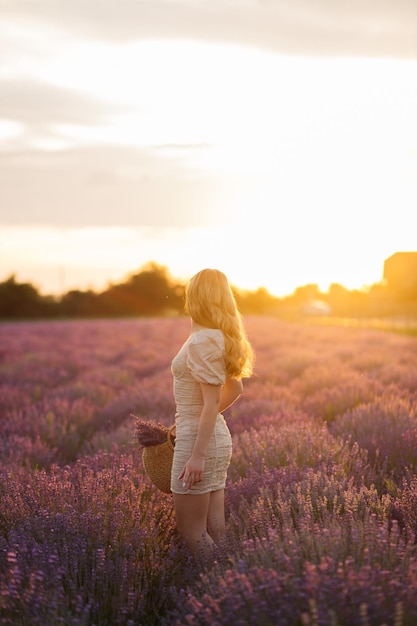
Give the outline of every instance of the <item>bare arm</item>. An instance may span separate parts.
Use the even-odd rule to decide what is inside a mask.
[[[243,385],[242,380],[238,380],[230,378],[227,378],[225,383],[221,390],[220,400],[219,407],[219,411],[222,412],[233,404],[243,392]]]

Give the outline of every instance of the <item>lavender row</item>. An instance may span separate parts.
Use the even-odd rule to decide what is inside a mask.
[[[145,478],[130,412],[168,425],[174,418],[170,361],[187,334],[188,322],[182,319],[33,323],[0,325],[0,624],[162,625],[203,624],[402,626],[417,623],[417,478],[416,474],[417,412],[417,356],[415,338],[361,329],[284,324],[272,318],[247,319],[248,332],[257,354],[256,375],[245,383],[244,397],[225,414],[235,442],[226,495],[228,531],[225,557],[202,573],[196,569],[176,536],[171,497],[156,491]]]

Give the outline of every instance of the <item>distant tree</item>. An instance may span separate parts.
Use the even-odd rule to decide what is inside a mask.
[[[139,273],[131,275],[126,282],[110,287],[100,295],[100,305],[102,310],[106,311],[111,315],[157,315],[169,311],[179,312],[183,306],[183,290],[180,285],[174,284],[166,268],[152,262],[144,266]]]
[[[277,304],[278,299],[270,294],[266,288],[261,287],[254,291],[241,291],[233,289],[239,309],[242,313],[257,314],[265,313],[271,310]]]
[[[342,300],[346,298],[349,294],[349,290],[345,287],[344,286],[337,283],[332,283],[329,288],[328,292],[329,296],[332,300],[334,302],[338,300]]]
[[[292,296],[293,300],[300,303],[304,303],[316,299],[320,299],[322,295],[317,284],[309,284],[296,288]]]
[[[336,283],[330,285],[327,299],[332,311],[335,316],[345,316],[349,317],[356,316],[366,316],[372,314],[374,305],[374,301],[370,296],[369,290],[349,290],[343,286]]]
[[[350,314],[350,293],[347,288],[337,283],[332,283],[328,290],[327,301],[334,315],[338,316],[342,316]]]
[[[64,295],[61,299],[60,306],[60,311],[63,316],[70,317],[94,317],[100,315],[99,302],[98,294],[91,290],[85,292],[78,290],[71,290]]]
[[[0,318],[35,318],[43,315],[45,308],[42,298],[35,287],[29,283],[20,283],[16,282],[15,275],[11,275],[6,281],[0,284]]]

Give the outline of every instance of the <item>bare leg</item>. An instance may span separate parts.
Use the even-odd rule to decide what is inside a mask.
[[[224,539],[225,531],[224,493],[224,488],[217,491],[211,492],[207,520],[207,525],[208,531],[217,546],[221,546]]]
[[[185,540],[194,556],[206,559],[212,559],[215,552],[216,545],[212,538],[207,532],[208,514],[210,506],[211,493],[197,495],[185,494],[173,494],[174,506],[175,511],[177,528],[179,533]]]

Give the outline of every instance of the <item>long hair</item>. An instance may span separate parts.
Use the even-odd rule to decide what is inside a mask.
[[[185,311],[197,324],[207,328],[219,329],[223,332],[225,343],[225,359],[227,376],[237,379],[251,376],[253,367],[254,354],[245,332],[241,315],[238,309],[234,296],[227,278],[223,273],[215,269],[204,269],[192,277],[186,288]]]

